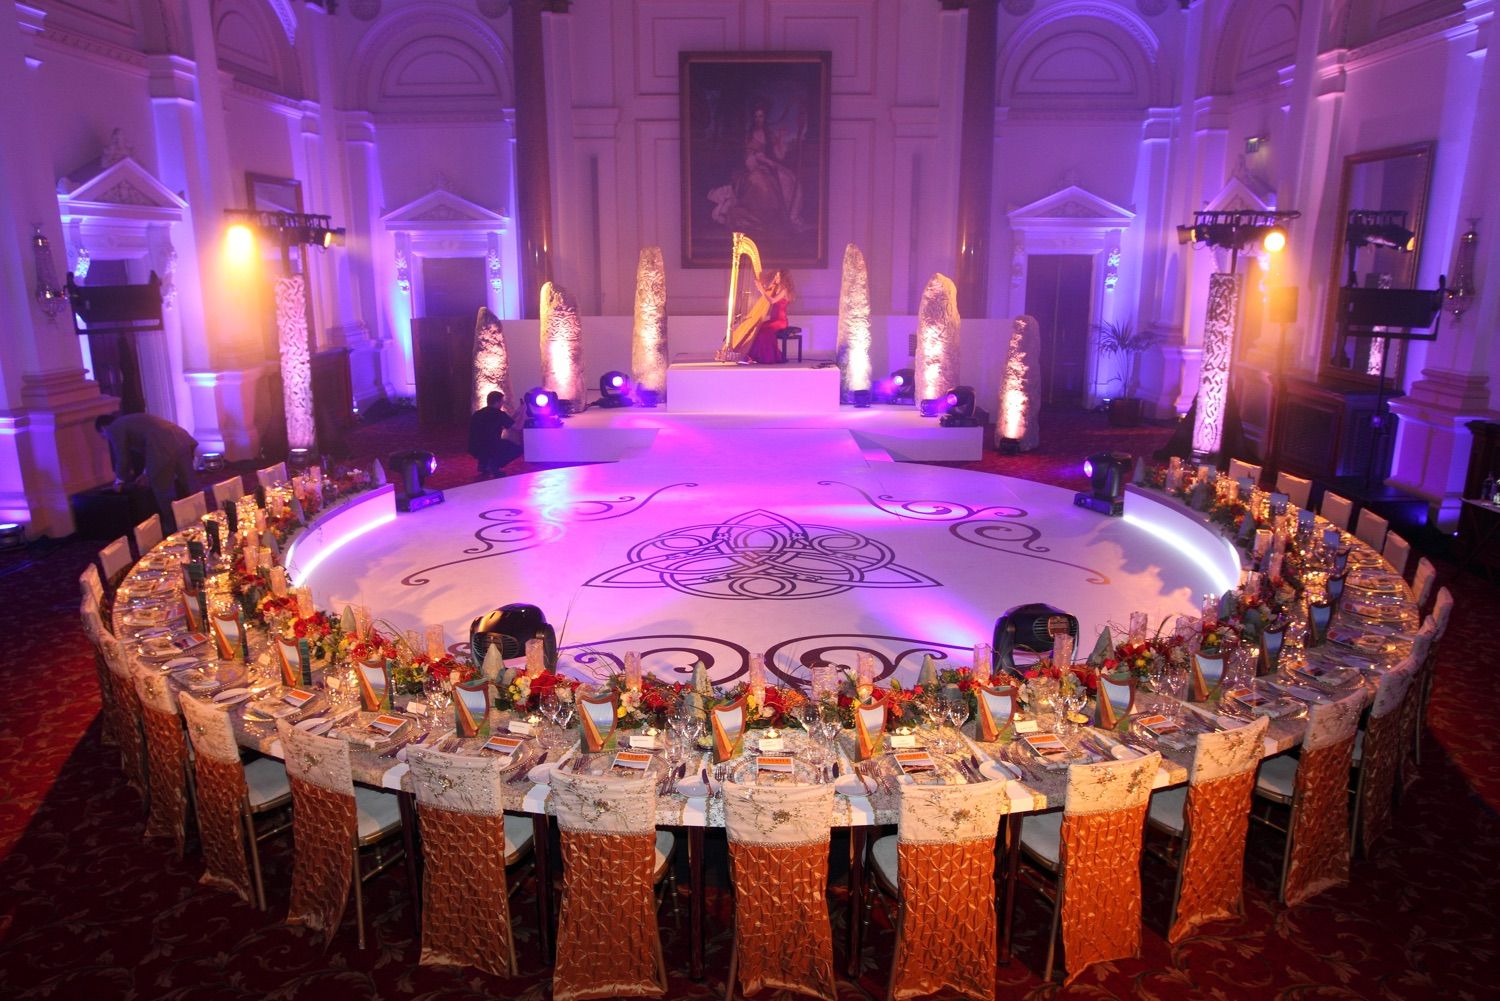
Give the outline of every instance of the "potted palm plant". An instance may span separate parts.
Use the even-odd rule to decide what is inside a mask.
[[[1119,354],[1124,356],[1123,373],[1117,373],[1113,381],[1120,383],[1122,395],[1109,401],[1110,423],[1115,426],[1134,426],[1140,423],[1144,401],[1135,396],[1140,356],[1158,341],[1157,334],[1145,331],[1136,331],[1130,319],[1121,322],[1107,321],[1094,324],[1099,353],[1111,357]]]

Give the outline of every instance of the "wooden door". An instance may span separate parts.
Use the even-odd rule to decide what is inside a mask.
[[[471,412],[473,320],[454,317],[426,317],[412,320],[412,327],[418,420],[423,427],[453,426],[465,423]]]
[[[1082,407],[1086,402],[1093,261],[1090,255],[1033,255],[1028,258],[1025,311],[1037,319],[1040,328],[1043,404],[1051,406]]]

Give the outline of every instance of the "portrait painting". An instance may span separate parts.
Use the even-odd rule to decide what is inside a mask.
[[[725,267],[728,263],[733,232],[743,232],[755,241],[767,266],[827,266],[828,131],[831,54],[826,52],[681,53],[680,64],[684,267]]]

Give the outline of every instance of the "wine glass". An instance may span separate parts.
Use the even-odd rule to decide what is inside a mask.
[[[943,718],[952,729],[953,733],[952,739],[948,741],[948,752],[960,751],[963,747],[962,740],[962,726],[968,721],[970,714],[967,699],[960,697],[944,699],[943,710]]]
[[[1062,695],[1066,732],[1070,734],[1077,732],[1078,726],[1073,717],[1082,711],[1087,703],[1087,691],[1081,686],[1076,686]],[[1099,697],[1107,697],[1103,695]]]
[[[1188,667],[1182,664],[1169,664],[1164,674],[1164,692],[1171,700],[1165,708],[1167,715],[1175,721],[1180,721],[1183,717],[1182,701],[1186,698],[1188,685]]]
[[[337,671],[331,669],[324,673],[324,683],[330,694],[330,701],[335,710],[342,705],[342,689],[343,679]]]

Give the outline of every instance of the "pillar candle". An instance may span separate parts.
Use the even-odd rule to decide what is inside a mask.
[[[311,616],[315,611],[312,594],[310,587],[295,588],[295,593],[299,617],[305,618]]]
[[[1145,639],[1147,627],[1147,615],[1143,612],[1136,611],[1129,614],[1129,639],[1133,642],[1140,642]]]
[[[857,660],[856,671],[856,681],[858,685],[873,685],[876,673],[876,663],[873,654],[865,653],[860,653]]]
[[[273,594],[279,597],[285,597],[288,591],[286,570],[282,567],[274,566],[269,569],[270,582]]]
[[[428,656],[435,660],[439,659],[445,654],[444,627],[440,624],[426,626],[426,648]]]
[[[534,637],[526,641],[526,676],[533,678],[538,676],[546,670],[545,646],[544,641],[539,637]]]
[[[748,682],[751,693],[757,705],[764,705],[767,671],[764,656],[758,653],[750,654],[748,669]]]
[[[989,643],[975,643],[973,650],[973,666],[972,673],[976,682],[986,685],[990,683],[993,667],[993,650]]]
[[[642,667],[639,653],[635,651],[626,651],[624,658],[624,671],[627,689],[633,691],[639,691],[642,686]]]

